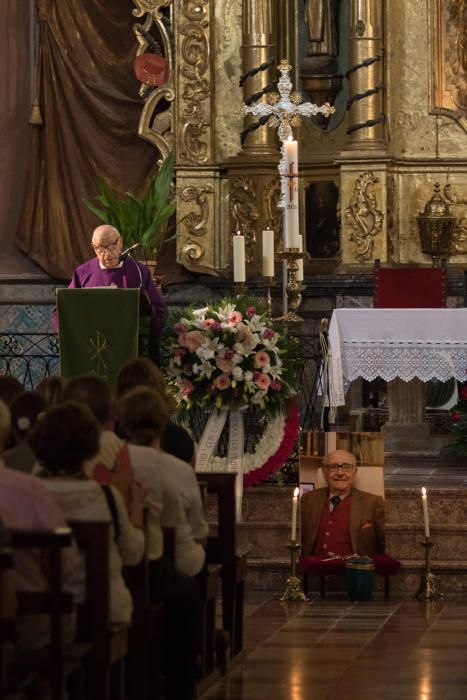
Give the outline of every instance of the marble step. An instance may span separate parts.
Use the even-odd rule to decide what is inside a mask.
[[[279,522],[291,519],[291,507],[293,490],[293,486],[275,487],[267,487],[248,488],[244,490],[242,514],[244,522]],[[467,488],[428,488],[429,516],[434,523],[438,522],[461,523],[467,522]],[[385,493],[386,515],[386,521],[391,524],[422,524],[422,504],[420,488],[387,488]],[[207,507],[208,519],[215,519],[214,509],[208,498]]]
[[[290,560],[282,558],[267,561],[260,559],[250,558],[248,563],[247,590],[252,591],[276,591],[280,596],[285,588],[287,578],[290,574]],[[441,560],[433,563],[432,571],[435,576],[437,589],[447,597],[454,597],[467,594],[467,561],[447,561]],[[401,561],[402,567],[399,575],[391,578],[390,585],[390,598],[400,596],[414,596],[418,589],[425,565],[421,561],[408,559]],[[344,577],[327,577],[326,588],[330,595],[339,592],[345,595]],[[382,577],[375,577],[375,599],[383,596],[384,582]],[[320,581],[316,578],[312,578],[309,583],[310,587],[310,593],[316,595]]]
[[[283,521],[267,522],[243,523],[237,526],[237,545],[241,551],[248,551],[251,558],[268,560],[280,557],[287,551],[286,547],[290,537],[290,523]],[[467,560],[467,524],[431,523],[431,537],[433,541],[432,560],[440,559],[448,561]],[[394,557],[400,559],[423,559],[424,554],[420,543],[424,536],[423,525],[419,522],[414,525],[410,524],[388,523],[386,527],[386,550]]]

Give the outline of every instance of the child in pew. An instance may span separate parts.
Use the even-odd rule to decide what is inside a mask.
[[[6,527],[10,529],[50,530],[67,526],[62,513],[52,497],[41,481],[33,476],[9,469],[0,457],[0,517]],[[15,553],[14,558],[13,582],[16,591],[40,592],[47,589],[47,571],[39,552],[31,550],[24,550]],[[50,640],[49,621],[48,616],[34,615],[17,617],[18,648],[25,650],[39,649],[48,645]],[[64,579],[68,578],[77,567],[79,562],[78,553],[75,547],[69,547],[64,550],[62,557],[62,567]],[[8,439],[10,431],[10,413],[4,402],[0,400],[0,456]],[[64,622],[65,639],[71,640],[74,635],[74,616],[67,616]]]
[[[38,418],[46,409],[46,404],[44,399],[36,392],[25,392],[14,399],[10,407],[12,428],[12,435],[15,445],[4,452],[3,459],[8,467],[14,469],[27,473],[31,473],[36,461],[34,453],[28,442],[28,436]]]
[[[110,618],[112,623],[130,623],[133,606],[130,593],[125,584],[122,573],[122,565],[136,565],[144,554],[144,535],[142,529],[134,526],[130,520],[125,506],[119,492],[111,487],[105,492],[100,485],[86,476],[85,463],[96,455],[99,445],[99,431],[97,422],[89,409],[78,402],[65,401],[50,409],[38,422],[30,435],[30,443],[41,465],[40,475],[66,519],[83,521],[106,520],[112,522],[112,535],[110,545]],[[84,563],[82,563],[69,581],[67,587],[72,591],[77,602],[84,601],[85,590]],[[142,515],[145,491],[141,489],[133,499],[132,522],[142,525]],[[112,509],[116,514],[116,520],[112,514]]]

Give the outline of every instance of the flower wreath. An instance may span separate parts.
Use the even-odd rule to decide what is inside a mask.
[[[267,426],[261,439],[257,445],[254,452],[245,453],[243,459],[243,483],[245,487],[257,486],[267,479],[270,474],[279,470],[284,464],[293,450],[299,430],[300,420],[298,400],[294,398],[288,401],[286,414],[279,414],[268,420]],[[227,471],[228,457],[214,457],[209,464],[209,472],[222,472]]]

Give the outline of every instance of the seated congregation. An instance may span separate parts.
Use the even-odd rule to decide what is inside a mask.
[[[170,420],[174,407],[159,369],[148,360],[138,359],[121,368],[115,397],[106,383],[96,376],[85,376],[67,382],[55,376],[46,380],[33,392],[25,392],[13,377],[0,377],[0,595],[1,651],[0,696],[32,698],[111,698],[183,700],[196,697],[197,682],[214,669],[216,660],[225,667],[226,652],[235,629],[216,630],[216,598],[220,581],[225,592],[228,588],[225,572],[207,552],[209,534],[199,482],[194,470],[194,443],[186,431]],[[221,489],[229,489],[234,530],[234,481],[229,474]],[[224,613],[224,620],[232,620],[235,616]],[[240,603],[235,617],[244,613]],[[237,638],[235,652],[242,648]]]

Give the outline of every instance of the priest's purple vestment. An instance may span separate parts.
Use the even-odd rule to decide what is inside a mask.
[[[68,288],[102,287],[135,288],[140,288],[146,292],[152,307],[153,316],[157,319],[161,317],[165,309],[165,305],[147,267],[143,264],[128,256],[119,266],[110,268],[101,268],[97,257],[81,265],[74,272]],[[52,320],[55,330],[58,330],[57,309],[53,310]]]

